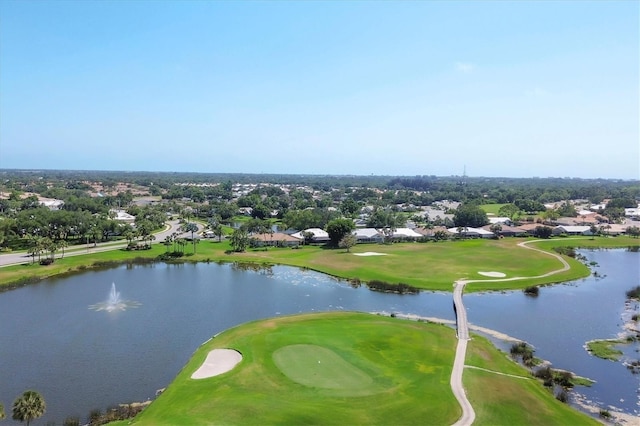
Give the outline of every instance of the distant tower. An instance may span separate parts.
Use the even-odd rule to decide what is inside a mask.
[[[464,165],[463,174],[460,180],[459,179],[458,185],[462,186],[466,186],[467,181],[466,166],[467,165]]]
[[[466,169],[466,165],[464,165],[463,174],[461,178],[458,182],[458,187],[459,187],[462,194],[466,195],[467,178]]]

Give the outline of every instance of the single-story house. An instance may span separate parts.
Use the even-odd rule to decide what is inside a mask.
[[[505,236],[523,236],[528,234],[528,231],[523,229],[519,227],[510,226],[505,224],[500,224],[502,229],[499,232],[500,235]],[[494,232],[490,229],[492,225],[486,225],[482,227],[485,231]]]
[[[608,235],[614,236],[615,235],[621,235],[626,233],[628,227],[632,226],[633,225],[625,224],[605,224],[607,225],[599,226],[599,228],[603,234]]]
[[[392,237],[393,239],[410,240],[415,240],[420,238],[424,236],[423,235],[409,228],[397,228],[394,232]]]
[[[120,221],[121,222],[133,224],[135,221],[136,217],[127,213],[123,210],[110,210],[110,212],[113,212],[115,216],[114,215],[114,220]]]
[[[377,230],[373,228],[357,228],[353,233],[359,243],[379,243],[383,242],[384,236]]]
[[[251,235],[251,238],[254,242],[254,246],[268,246],[287,247],[291,247],[298,246],[302,243],[301,239],[282,233],[277,232],[272,234],[268,233],[256,234]]]
[[[594,235],[591,231],[591,226],[574,226],[562,225],[560,226],[556,226],[553,230],[553,235],[559,235],[563,234],[570,235]]]
[[[537,235],[535,229],[539,226],[549,226],[542,223],[532,222],[534,223],[526,223],[519,226],[518,225],[518,229],[522,230],[523,232],[533,236]]]
[[[423,237],[428,238],[434,238],[435,233],[438,231],[445,231],[446,233],[447,229],[443,226],[436,226],[432,228],[427,228],[419,227],[415,228],[414,231],[422,235]]]
[[[297,232],[291,235],[291,236],[300,240],[304,240],[304,233],[312,233],[313,237],[311,238],[311,242],[318,243],[324,243],[330,241],[329,236],[327,232],[319,228],[310,228],[302,231]]]
[[[61,209],[64,204],[64,200],[54,199],[50,198],[38,197],[39,204],[46,207],[50,210],[57,210]]]
[[[640,208],[625,208],[625,216],[628,217],[636,217],[636,218],[640,217]]]
[[[494,233],[490,231],[487,231],[481,228],[466,227],[461,233],[463,236],[471,238],[494,238]],[[447,229],[448,232],[453,235],[458,235],[459,233],[458,229],[459,228],[456,227]]]
[[[488,219],[491,225],[495,224],[508,225],[510,226],[514,224],[513,223],[509,217],[500,217],[488,216]]]

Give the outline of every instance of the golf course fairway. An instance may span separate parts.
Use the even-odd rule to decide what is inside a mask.
[[[445,326],[362,313],[330,312],[281,317],[247,323],[230,329],[203,344],[164,392],[147,408],[135,418],[119,424],[154,425],[229,424],[292,425],[309,424],[452,425],[462,413],[449,385],[456,345],[455,330]],[[512,378],[508,396],[497,390],[493,396],[471,390],[474,406],[481,406],[487,399],[498,408],[480,411],[475,424],[494,424],[512,413],[522,412],[522,416],[515,415],[513,424],[525,418],[529,423],[550,424],[589,424],[592,419],[557,401],[535,380]],[[228,372],[204,379],[191,379],[192,374],[202,366],[208,356],[214,349],[232,349],[242,354],[242,360]],[[473,352],[484,368],[527,377],[528,372],[508,359],[484,339],[473,336],[479,341]],[[499,399],[503,397],[511,405],[501,412]]]

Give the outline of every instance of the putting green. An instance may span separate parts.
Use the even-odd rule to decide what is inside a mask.
[[[379,387],[374,385],[374,380],[366,373],[347,361],[331,350],[321,346],[305,344],[284,346],[273,353],[273,359],[278,368],[291,380],[300,384],[310,387],[339,390],[340,394],[345,396],[358,395],[369,395],[380,391]]]

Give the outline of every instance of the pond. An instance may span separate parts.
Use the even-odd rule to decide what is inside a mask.
[[[38,423],[53,421],[60,423],[68,416],[77,416],[84,420],[90,410],[124,402],[153,400],[157,390],[167,386],[201,343],[217,333],[241,323],[274,316],[326,310],[385,311],[454,320],[451,294],[427,292],[416,295],[397,295],[372,292],[365,287],[355,288],[346,283],[315,272],[281,266],[264,269],[244,268],[229,264],[199,264],[169,265],[160,263],[142,266],[124,266],[54,279],[0,294],[0,400],[9,411],[14,398],[26,389],[37,389],[47,401],[47,413]],[[638,253],[614,250],[582,253],[600,264],[597,269],[603,278],[590,278],[569,284],[543,288],[536,299],[525,296],[522,291],[465,295],[471,323],[497,330],[528,341],[537,348],[536,355],[549,360],[557,367],[569,369],[598,381],[591,389],[580,388],[589,399],[636,414],[638,409],[638,380],[623,365],[590,357],[582,347],[587,340],[614,337],[620,331],[626,290],[639,283]],[[125,310],[96,310],[95,305],[108,299],[113,283],[128,306]],[[639,356],[628,348],[629,356]]]

